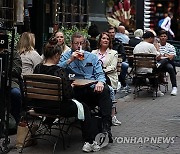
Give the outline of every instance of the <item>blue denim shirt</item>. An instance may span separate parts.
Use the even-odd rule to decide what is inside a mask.
[[[60,59],[59,63],[57,65],[59,66],[67,69],[69,73],[73,73],[75,74],[75,78],[82,78],[86,79],[95,80],[105,83],[106,79],[105,80],[105,75],[103,71],[102,67],[99,61],[97,56],[96,55],[86,51],[84,51],[84,60],[80,61],[81,60],[76,59],[69,64],[67,64],[67,60],[71,57],[72,52],[71,50],[66,52],[65,52]]]

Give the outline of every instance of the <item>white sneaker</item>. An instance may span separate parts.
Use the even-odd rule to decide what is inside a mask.
[[[92,147],[92,151],[97,152],[95,151],[100,151],[100,147],[96,141],[93,141],[93,144],[91,145]]]
[[[112,125],[115,126],[121,125],[121,122],[116,118],[118,117],[114,116],[112,118]]]
[[[158,91],[157,92],[157,97],[160,97],[164,96],[164,92],[163,94],[160,90]],[[153,94],[154,97],[156,97],[156,91],[154,91]]]
[[[83,146],[82,151],[87,152],[91,152],[92,151],[92,147],[90,143],[89,142],[85,142]]]
[[[156,66],[158,69],[159,67],[161,64],[162,63],[157,63]]]
[[[171,93],[172,96],[176,96],[177,94],[177,87],[173,87]]]
[[[121,83],[119,82],[118,81],[117,92],[119,91],[121,87]]]
[[[100,147],[95,140],[94,142],[93,140],[93,144],[88,143],[90,142],[85,142],[82,149],[84,152],[90,152],[95,151],[93,152],[100,151]]]

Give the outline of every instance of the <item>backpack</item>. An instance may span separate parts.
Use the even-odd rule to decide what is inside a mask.
[[[164,19],[160,19],[162,20],[159,20],[158,25],[158,27],[162,27],[161,26],[164,21]]]

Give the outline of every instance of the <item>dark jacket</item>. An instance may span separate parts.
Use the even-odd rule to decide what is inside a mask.
[[[63,91],[63,99],[65,100],[72,99],[73,97],[73,92],[72,87],[71,85],[72,81],[70,81],[68,74],[66,70],[56,65],[49,66],[45,65],[44,65],[41,63],[37,65],[34,70],[34,73],[39,74],[44,74],[57,76],[61,78],[62,79]]]
[[[9,57],[8,70],[12,72],[8,72],[11,73],[12,77],[11,87],[14,88],[19,88],[19,82],[21,78],[22,68],[22,62],[19,54],[15,49],[13,52],[13,59],[12,66],[12,70],[9,70],[10,64],[10,55]],[[8,53],[9,51],[9,55],[11,54],[9,50]],[[2,52],[4,52],[3,50]]]
[[[113,40],[112,41],[113,48],[112,49],[117,51],[119,55],[120,54],[121,54],[122,60],[125,61],[126,61],[126,56],[124,47],[122,43],[119,39],[116,38]]]

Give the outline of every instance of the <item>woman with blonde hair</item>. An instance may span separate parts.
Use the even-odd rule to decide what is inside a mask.
[[[20,55],[22,62],[22,75],[27,74],[32,74],[36,65],[42,62],[42,58],[41,57],[38,53],[34,48],[35,48],[35,35],[32,33],[28,32],[24,32],[21,36],[19,41],[17,45],[17,49]]]
[[[62,49],[63,49],[63,53],[69,50],[71,50],[65,43],[65,37],[63,32],[59,31],[58,31],[54,33],[54,37],[58,40],[58,44],[61,45]]]

